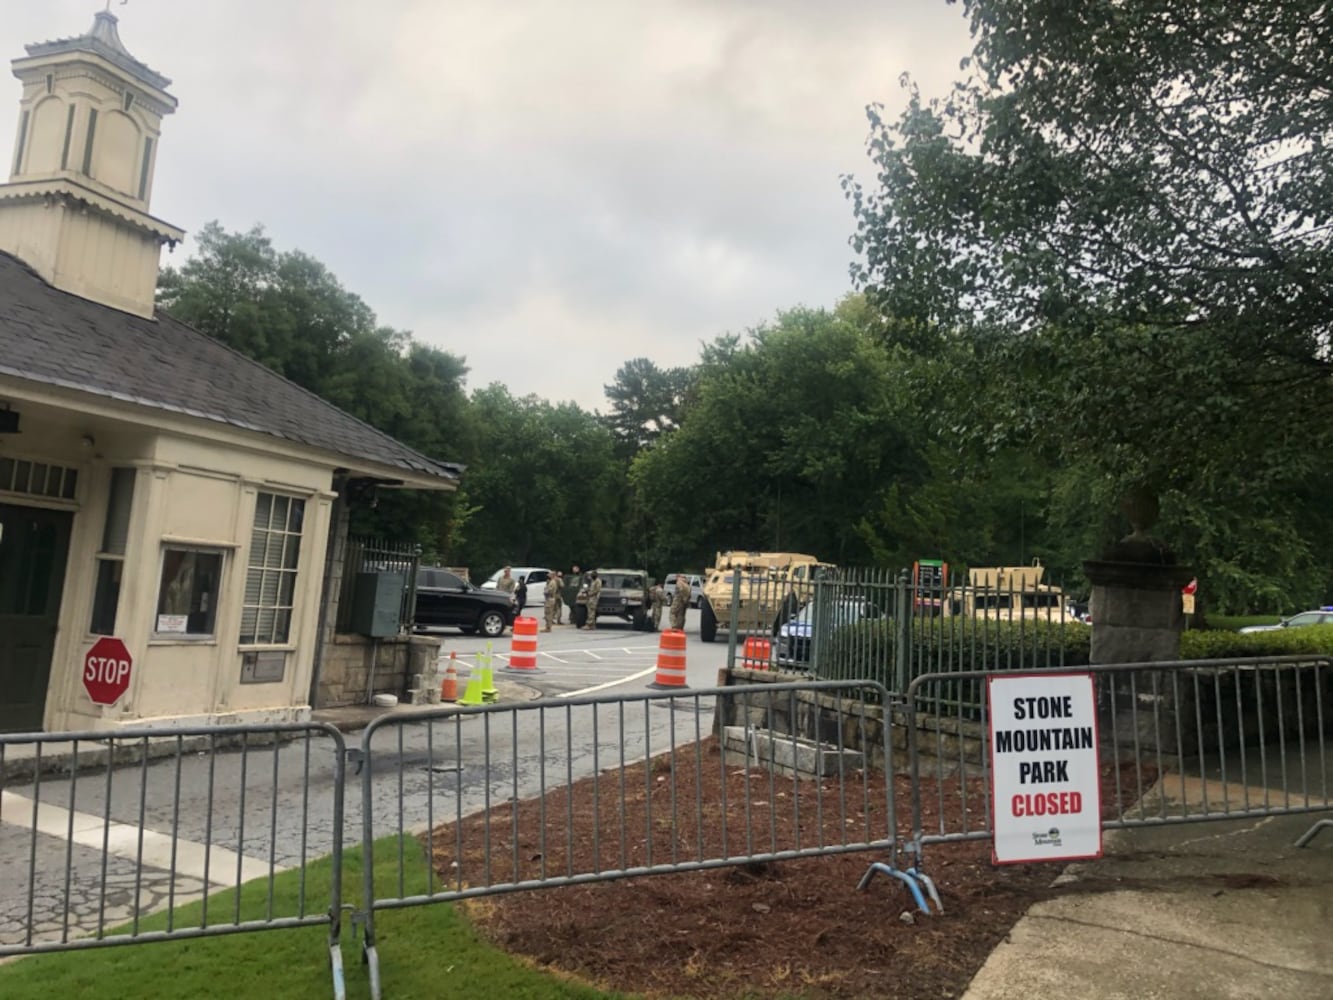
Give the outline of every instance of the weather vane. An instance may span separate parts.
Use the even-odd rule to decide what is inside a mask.
[[[106,4],[104,9],[108,13],[112,4],[112,0],[106,0]],[[123,6],[127,4],[129,0],[121,0],[119,5]]]

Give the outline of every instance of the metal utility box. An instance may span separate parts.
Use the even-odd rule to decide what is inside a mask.
[[[355,585],[351,621],[352,632],[375,638],[393,637],[399,634],[400,615],[406,584],[405,576],[397,571],[358,572]]]

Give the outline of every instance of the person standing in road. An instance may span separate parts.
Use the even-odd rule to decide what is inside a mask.
[[[510,595],[511,603],[514,602],[517,583],[512,575],[510,566],[507,565],[503,567],[502,574],[496,584],[498,589]],[[521,612],[521,606],[515,612],[513,617],[517,617]]]
[[[678,574],[676,582],[675,591],[672,597],[670,614],[671,628],[680,630],[684,628],[686,612],[691,598],[691,586],[689,578],[686,574]]]
[[[516,616],[523,614],[526,605],[527,597],[527,587],[526,576],[518,579],[514,593],[516,609]]]
[[[589,630],[596,630],[597,609],[602,583],[595,569],[588,572],[588,580],[586,594],[586,616],[583,628]]]
[[[665,591],[661,582],[655,582],[650,591],[650,600],[652,621],[654,631],[659,630],[664,606],[666,599]]]
[[[556,570],[552,574],[556,581],[556,586],[554,610],[555,614],[554,621],[554,625],[562,625],[564,608],[563,595],[564,579],[562,571]]]
[[[550,632],[557,619],[557,610],[560,606],[560,598],[559,593],[560,581],[558,572],[552,570],[548,575],[544,591],[544,602],[545,622],[544,631]]]

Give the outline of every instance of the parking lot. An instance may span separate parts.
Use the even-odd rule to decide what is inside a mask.
[[[428,631],[442,641],[442,653],[456,655],[461,676],[490,651],[493,668],[508,679],[528,685],[542,696],[555,697],[621,688],[636,691],[653,682],[660,634],[635,631],[629,623],[601,618],[595,631],[578,630],[567,623],[548,632],[538,631],[537,671],[508,671],[510,633],[495,641],[446,629]],[[718,671],[726,662],[727,642],[721,634],[714,644],[699,640],[698,611],[690,610],[686,616],[687,656],[687,683],[692,687],[711,687],[716,683]],[[526,614],[540,619],[540,609],[530,605]],[[669,619],[664,610],[663,627]]]

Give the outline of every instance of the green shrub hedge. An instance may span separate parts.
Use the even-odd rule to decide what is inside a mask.
[[[1090,662],[1092,627],[1078,622],[1006,621],[955,618],[913,621],[912,675],[938,671],[988,670],[1051,666],[1084,666]],[[1231,631],[1185,631],[1181,637],[1181,660],[1224,659],[1305,654],[1333,654],[1333,624],[1247,634]],[[818,674],[822,679],[877,679],[893,690],[896,636],[893,622],[880,619],[838,627],[819,651]]]

